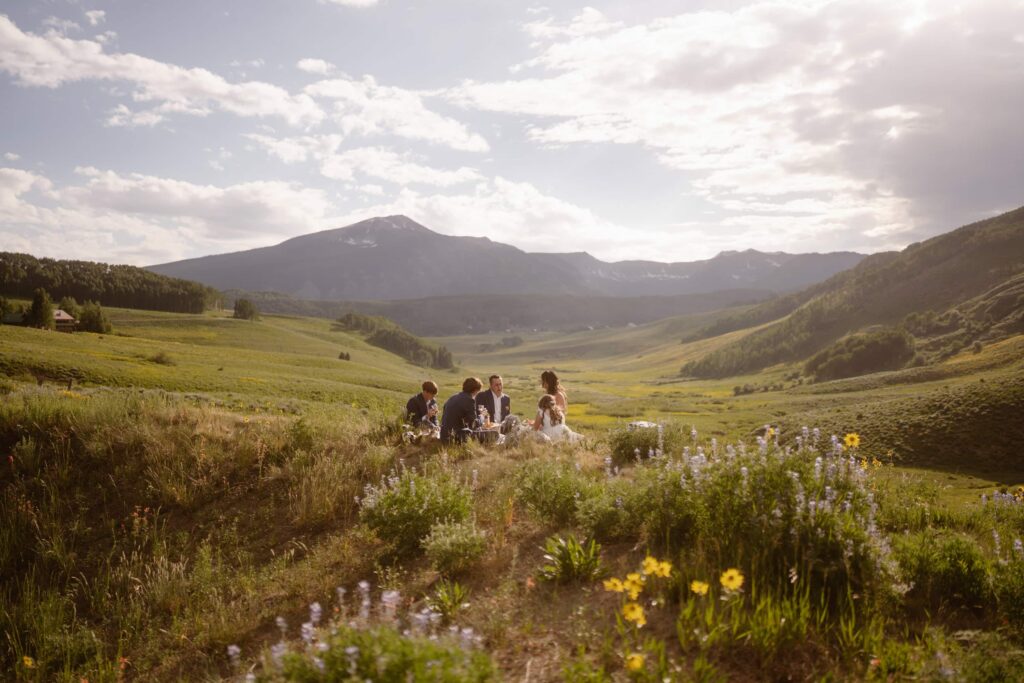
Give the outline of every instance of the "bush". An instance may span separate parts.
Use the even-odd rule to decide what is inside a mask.
[[[595,581],[601,574],[600,545],[593,539],[581,543],[575,536],[571,535],[567,537],[555,536],[548,538],[543,549],[545,562],[540,571],[541,578],[560,583]]]
[[[658,428],[647,428],[632,430],[623,429],[612,432],[610,436],[610,445],[613,464],[620,467],[646,458],[653,452],[657,452],[659,448],[665,453],[679,453],[685,445],[691,443],[690,428],[677,422],[663,423],[660,437]]]
[[[979,608],[989,595],[988,565],[975,541],[969,537],[945,532],[927,530],[897,540],[894,546],[895,554],[905,581],[913,585],[908,596],[923,602],[927,608],[950,607]]]
[[[421,637],[405,636],[384,625],[364,630],[340,625],[336,632],[325,640],[326,650],[314,654],[285,654],[282,678],[287,681],[366,681],[483,682],[497,679],[497,671],[489,656],[483,652],[464,648],[459,640],[446,638],[432,639]],[[322,670],[313,659],[315,655],[322,664]]]
[[[78,323],[78,330],[83,331],[104,334],[110,333],[112,328],[111,324],[106,314],[102,309],[98,302],[86,301],[81,308]]]
[[[394,474],[384,479],[376,486],[366,485],[360,504],[360,516],[377,534],[381,539],[390,544],[396,555],[417,554],[422,548],[421,544],[436,523],[443,522],[462,522],[468,518],[471,510],[471,496],[470,491],[447,472],[431,477],[420,475],[406,469],[400,475]]]
[[[233,317],[237,319],[252,320],[256,320],[260,317],[256,306],[249,299],[241,298],[235,301],[234,308]]]
[[[167,366],[172,366],[176,365],[176,361],[168,354],[164,351],[159,351],[159,352],[149,357],[148,360],[154,363]]]
[[[595,490],[596,484],[588,479],[570,460],[539,460],[526,462],[520,467],[515,477],[515,485],[518,499],[534,514],[542,520],[561,526],[571,523],[575,518],[578,502],[588,496]]]
[[[873,496],[861,467],[851,458],[809,450],[788,452],[762,440],[760,448],[750,450],[727,448],[715,453],[685,453],[681,459],[666,458],[635,468],[636,494],[623,497],[623,516],[641,527],[649,545],[674,553],[687,549],[690,563],[712,568],[730,566],[743,568],[764,590],[790,590],[790,572],[794,572],[818,594],[824,593],[831,601],[844,600],[848,590],[861,591],[887,577],[879,556]]]
[[[1024,557],[1017,555],[1006,564],[997,565],[994,584],[1000,613],[1005,617],[1009,625],[1020,634],[1024,634]]]
[[[434,525],[422,543],[427,557],[435,568],[443,574],[450,575],[458,574],[469,569],[479,561],[487,549],[486,533],[478,529],[473,521],[459,522],[444,521]]]
[[[602,541],[625,540],[636,538],[642,527],[643,519],[644,501],[638,498],[644,495],[644,490],[630,481],[616,478],[609,480],[606,484],[598,486],[591,495],[578,501],[576,513],[576,521],[588,537]]]

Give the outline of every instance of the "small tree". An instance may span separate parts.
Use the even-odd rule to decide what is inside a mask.
[[[236,299],[234,306],[234,313],[233,317],[238,319],[255,320],[259,317],[258,311],[254,304],[249,299]]]
[[[111,324],[105,313],[98,302],[87,301],[82,307],[79,313],[79,330],[84,331],[105,334],[110,332],[112,328]]]
[[[70,296],[64,296],[57,307],[63,310],[71,316],[77,319],[80,317],[81,310],[76,300]]]
[[[0,325],[4,324],[3,323],[3,317],[9,313],[13,311],[13,307],[9,300],[4,297],[0,297]]]
[[[32,302],[25,319],[25,325],[45,329],[55,329],[54,311],[54,307],[53,303],[45,289],[40,288],[35,290]]]

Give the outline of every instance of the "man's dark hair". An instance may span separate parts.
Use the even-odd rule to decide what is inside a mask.
[[[501,379],[501,377],[502,376],[494,374],[496,375],[491,375],[489,378],[489,384],[493,383],[493,381],[497,379]]]
[[[467,393],[478,392],[482,387],[481,380],[475,377],[471,377],[464,380],[462,387],[462,390]]]
[[[427,379],[422,385],[422,391],[426,393],[437,394],[439,390],[437,385],[433,382]]]

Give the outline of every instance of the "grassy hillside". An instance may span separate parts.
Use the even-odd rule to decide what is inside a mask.
[[[757,332],[745,330],[681,345],[678,339],[712,323],[722,314],[698,314],[641,326],[564,335],[528,334],[518,347],[480,352],[480,336],[445,338],[465,367],[433,376],[447,398],[466,375],[504,374],[518,414],[531,414],[540,369],[555,366],[569,390],[569,424],[589,437],[580,447],[437,448],[398,444],[392,415],[422,379],[422,370],[319,319],[265,316],[262,321],[112,310],[116,335],[64,334],[0,327],[0,602],[0,678],[25,681],[243,680],[250,671],[260,681],[380,680],[684,681],[699,680],[1018,680],[1024,673],[1024,555],[1013,544],[1024,532],[1024,496],[980,505],[979,495],[1024,484],[1017,445],[1023,441],[1024,336],[1018,335],[928,366],[801,386],[791,364],[730,380],[685,380],[674,373],[679,364]],[[624,423],[635,416],[663,422],[662,456],[637,462],[633,453],[658,447],[656,431],[626,433]],[[836,452],[828,437],[858,431],[860,446]],[[804,425],[823,430],[817,443],[794,441]],[[734,396],[737,381],[760,388]],[[572,544],[594,538],[594,554]],[[759,441],[765,423],[779,431]]]
[[[1013,330],[1019,325],[1024,300],[1019,295],[1019,277],[1024,269],[1024,207],[913,245],[898,254],[880,254],[865,259],[852,270],[839,274],[811,290],[815,295],[783,319],[739,341],[684,366],[683,374],[702,377],[723,377],[757,370],[778,363],[804,359],[846,334],[870,325],[899,323],[909,314],[924,314],[931,310],[941,315],[963,303],[978,317],[969,319],[963,313],[947,314],[965,324],[954,329],[961,332],[957,343],[969,343],[993,330]],[[768,303],[760,312],[775,312],[777,304]],[[746,316],[752,320],[759,320],[758,308]],[[971,301],[982,296],[983,302]]]
[[[29,379],[120,387],[134,386],[180,392],[212,394],[216,397],[266,407],[292,406],[293,400],[339,402],[363,406],[396,406],[416,389],[425,371],[390,353],[371,346],[357,336],[333,330],[330,321],[266,316],[260,321],[236,320],[224,314],[209,313],[199,316],[110,309],[115,335],[74,334],[68,335],[10,326],[0,327],[3,351],[0,355],[0,369],[5,375]],[[352,362],[337,359],[342,350],[351,354]]]

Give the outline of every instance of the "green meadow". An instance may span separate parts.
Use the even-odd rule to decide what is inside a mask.
[[[455,355],[457,370],[440,372],[413,365],[322,319],[272,316],[245,322],[218,311],[195,315],[109,309],[113,334],[59,333],[0,326],[0,668],[11,681],[65,681],[486,681],[1020,680],[1024,675],[1024,489],[1020,415],[1024,415],[1024,335],[966,350],[936,364],[818,384],[804,382],[795,363],[729,379],[684,380],[680,367],[753,332],[749,329],[684,344],[680,340],[732,311],[683,316],[636,327],[522,335],[521,346],[482,352],[483,336],[437,338]],[[439,383],[443,401],[470,375],[502,374],[518,415],[533,417],[543,369],[556,370],[569,394],[568,423],[588,438],[583,445],[551,447],[524,440],[508,448],[418,446],[403,442],[399,411],[427,377]],[[626,431],[632,420],[658,421],[661,430]]]

